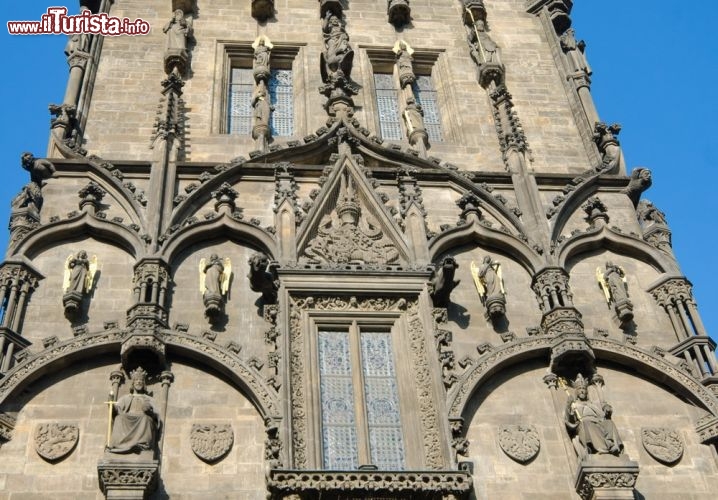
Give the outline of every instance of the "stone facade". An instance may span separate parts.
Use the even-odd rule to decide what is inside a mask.
[[[662,213],[640,197],[652,182],[646,170],[626,171],[618,137],[620,126],[600,123],[590,95],[590,72],[584,43],[573,39],[569,0],[464,0],[439,6],[424,0],[377,2],[161,1],[81,1],[91,12],[147,21],[154,27],[147,36],[92,37],[72,54],[65,102],[55,107],[48,158],[22,157],[30,181],[12,202],[10,246],[0,270],[0,458],[0,498],[178,498],[306,499],[333,498],[519,499],[712,498],[718,485],[718,370],[714,342],[703,327],[690,287],[671,251],[669,229]],[[229,133],[236,71],[246,70],[247,133]],[[275,69],[291,81],[291,92],[278,102]],[[376,75],[388,76],[395,89],[378,88]],[[388,139],[393,112],[398,139]]]

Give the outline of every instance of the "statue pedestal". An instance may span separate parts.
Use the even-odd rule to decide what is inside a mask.
[[[135,460],[129,459],[123,460],[105,457],[98,464],[98,477],[100,487],[107,500],[141,500],[147,498],[157,485],[159,466],[159,460],[147,459],[140,455]]]
[[[580,462],[577,472],[575,482],[576,491],[583,500],[634,500],[634,488],[639,471],[638,463],[631,460],[624,456],[618,457],[611,455],[589,455]]]

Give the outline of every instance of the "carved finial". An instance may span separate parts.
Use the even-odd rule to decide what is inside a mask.
[[[85,187],[78,191],[78,195],[80,198],[79,206],[81,210],[89,210],[94,213],[96,211],[101,207],[102,200],[106,194],[106,191],[93,181],[90,181]]]

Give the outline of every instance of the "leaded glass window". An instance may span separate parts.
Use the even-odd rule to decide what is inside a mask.
[[[355,469],[361,464],[370,463],[382,470],[402,470],[406,467],[397,382],[390,331],[363,331],[355,326],[346,331],[319,331],[318,337],[323,464],[326,469],[338,470]],[[359,365],[358,371],[352,368]]]
[[[392,74],[374,73],[374,80],[376,93],[381,137],[385,140],[402,140],[402,130],[401,130],[397,88]]]
[[[292,70],[280,69],[272,69],[270,74],[269,87],[270,100],[275,109],[271,112],[270,127],[272,136],[292,136],[294,132],[293,85],[293,77]]]
[[[412,86],[417,103],[422,107],[424,114],[424,123],[427,133],[430,142],[443,142],[443,137],[441,127],[441,122],[437,99],[437,94],[430,76],[422,75],[417,75],[415,81]]]
[[[251,68],[232,68],[231,70],[228,101],[228,133],[247,135],[251,134],[252,126],[253,111],[251,105],[251,101],[254,88],[254,81]]]

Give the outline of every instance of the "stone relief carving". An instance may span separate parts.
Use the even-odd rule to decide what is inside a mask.
[[[629,298],[625,271],[621,267],[609,262],[605,263],[605,274],[599,265],[596,270],[596,276],[599,286],[603,291],[608,305],[614,309],[617,316],[622,323],[627,323],[633,319],[633,304]]]
[[[579,457],[584,458],[588,455],[597,454],[609,454],[617,456],[623,454],[623,445],[615,425],[611,419],[613,409],[608,403],[601,401],[595,402],[588,399],[588,383],[580,373],[573,383],[575,394],[568,397],[564,416],[565,424],[569,432],[573,437],[573,443]]]
[[[157,442],[161,424],[159,408],[152,397],[147,393],[146,386],[147,373],[141,366],[130,373],[131,381],[130,393],[119,398],[111,407],[115,416],[112,426],[112,431],[108,442],[107,451],[112,454],[118,454],[137,453],[148,450],[154,450]]]
[[[96,254],[89,258],[86,251],[82,250],[75,255],[71,254],[66,258],[63,279],[63,305],[65,310],[65,314],[70,318],[75,318],[82,304],[83,297],[87,295],[91,292],[98,267],[98,260]]]
[[[228,294],[232,276],[232,266],[229,258],[221,259],[218,255],[213,253],[208,259],[202,258],[199,263],[199,268],[200,290],[203,294],[203,298],[205,309],[205,314],[211,321],[222,313],[225,300]]]
[[[275,303],[277,299],[277,292],[279,285],[275,275],[272,270],[268,271],[269,264],[269,259],[265,254],[259,253],[255,253],[249,259],[250,270],[248,275],[251,291],[262,293],[263,300],[267,303]]]
[[[459,266],[453,257],[449,256],[442,259],[441,264],[435,270],[429,284],[429,292],[435,307],[447,307],[450,302],[450,295],[453,289],[460,285],[460,280],[454,280],[455,273]]]
[[[234,440],[234,434],[231,424],[200,424],[196,423],[192,425],[190,433],[190,443],[193,451],[197,457],[206,462],[213,463],[224,457],[231,450]]]
[[[388,264],[397,262],[399,258],[399,252],[395,245],[383,232],[376,221],[362,213],[362,203],[350,175],[346,173],[342,176],[338,198],[335,210],[323,218],[317,229],[316,235],[305,248],[303,258],[310,262],[326,264],[337,263],[346,264],[351,263]]]
[[[493,259],[489,256],[485,256],[480,266],[476,266],[474,262],[471,263],[471,271],[473,279],[482,303],[484,307],[487,318],[496,319],[506,314],[506,293],[502,276],[501,264]]]
[[[503,425],[498,430],[498,439],[501,449],[512,459],[520,463],[525,463],[531,460],[538,454],[540,447],[540,441],[538,433],[536,429],[533,425]]]
[[[641,429],[641,437],[642,443],[645,449],[653,458],[662,463],[667,464],[673,464],[679,461],[683,455],[684,447],[683,441],[678,432],[672,429],[655,427],[645,427]]]
[[[47,423],[40,424],[35,428],[34,439],[36,452],[44,459],[50,461],[55,461],[65,457],[71,453],[77,444],[79,436],[79,429],[77,425],[73,424]]]

